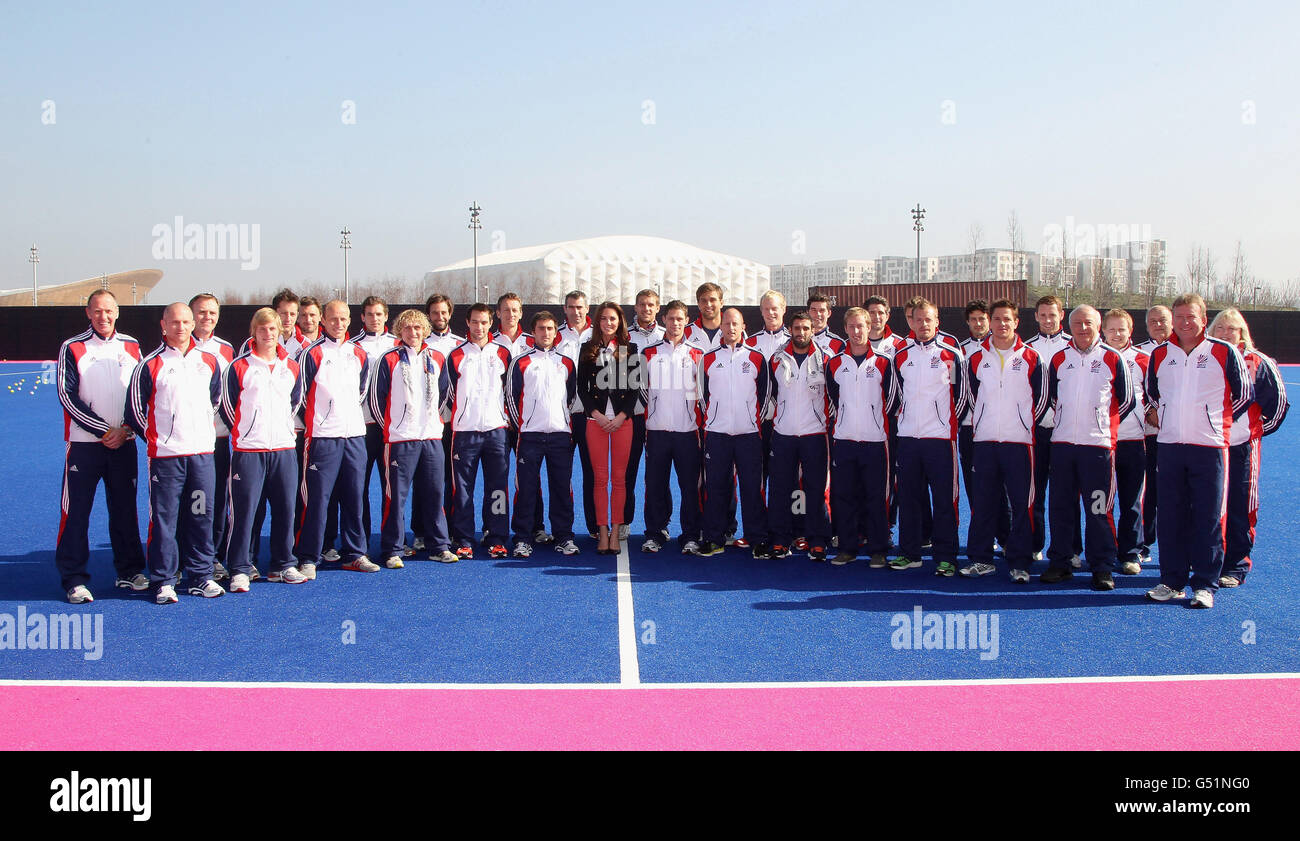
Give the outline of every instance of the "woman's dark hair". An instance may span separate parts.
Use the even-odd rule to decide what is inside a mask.
[[[597,315],[593,322],[591,337],[582,347],[581,359],[589,363],[594,363],[602,348],[606,345],[600,323],[600,318],[607,309],[617,312],[618,322],[614,338],[616,345],[615,352],[621,357],[626,357],[629,344],[629,336],[627,328],[626,317],[621,306],[613,301],[606,301],[597,308]]]

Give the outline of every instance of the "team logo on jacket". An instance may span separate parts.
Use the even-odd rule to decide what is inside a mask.
[[[1014,358],[1012,364],[1012,371],[1018,371],[1022,368],[1023,362],[1022,358]],[[988,365],[986,362],[986,368]]]
[[[1090,367],[1090,373],[1097,373],[1102,370],[1102,364],[1100,360],[1092,360]]]
[[[1071,363],[1067,365],[1065,370],[1071,370],[1075,368],[1074,364],[1072,363]]]
[[[930,369],[938,369],[944,363],[941,357],[936,356],[931,358],[930,363]]]
[[[1203,354],[1197,356],[1196,367],[1198,369],[1202,369],[1206,368],[1208,361],[1208,357]]]
[[[751,369],[750,363],[747,361],[741,364],[741,372],[747,374]]]

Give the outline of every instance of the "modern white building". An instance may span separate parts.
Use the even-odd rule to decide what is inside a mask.
[[[1126,264],[1124,272],[1125,287],[1129,293],[1140,293],[1142,289],[1142,281],[1148,267],[1153,259],[1159,263],[1159,274],[1163,277],[1168,264],[1166,240],[1150,240],[1126,242],[1108,246],[1103,249],[1103,256],[1123,259]]]
[[[608,300],[631,305],[640,289],[655,289],[664,303],[676,298],[693,304],[697,287],[707,281],[721,285],[727,304],[757,305],[761,295],[771,287],[769,267],[748,259],[710,251],[672,240],[646,236],[606,236],[481,254],[478,258],[478,289],[474,288],[474,260],[465,260],[430,271],[424,275],[424,294],[440,292],[459,302],[485,301],[492,303],[507,290],[517,293],[525,304],[560,304],[569,291],[581,290],[592,305]]]
[[[877,283],[877,259],[841,259],[816,262],[812,264],[791,264],[770,266],[771,288],[783,294],[791,306],[800,305],[807,300],[808,291],[812,286],[873,284]]]

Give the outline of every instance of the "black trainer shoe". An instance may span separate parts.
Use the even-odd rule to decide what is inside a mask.
[[[708,557],[723,554],[725,550],[722,546],[706,540],[698,544],[698,548],[694,554],[701,557]]]
[[[1050,566],[1047,570],[1040,575],[1040,582],[1047,584],[1052,584],[1061,582],[1073,578],[1073,570],[1068,566]]]
[[[1092,589],[1100,591],[1115,590],[1115,583],[1112,574],[1108,571],[1092,572]]]
[[[752,553],[752,557],[757,560],[767,559],[771,559],[772,555],[769,544],[765,542],[759,542],[753,546]]]

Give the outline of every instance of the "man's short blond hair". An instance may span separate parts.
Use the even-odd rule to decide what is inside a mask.
[[[422,326],[426,334],[432,333],[432,328],[431,323],[424,312],[413,308],[402,311],[395,320],[392,327],[393,332],[400,337],[400,334],[407,326],[416,325]]]

